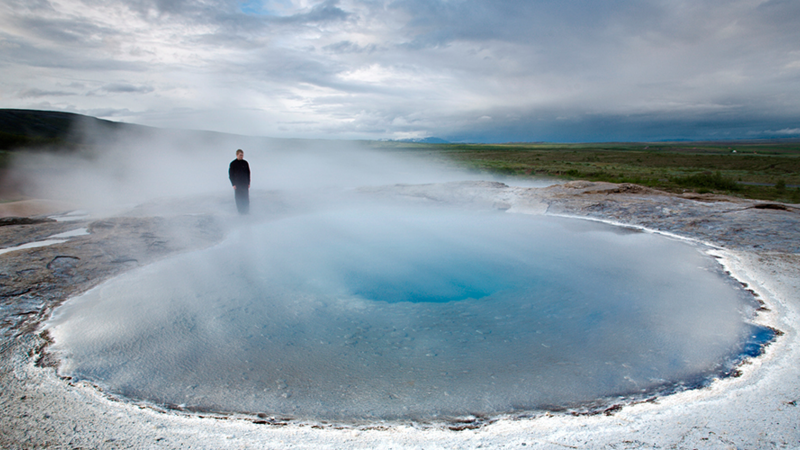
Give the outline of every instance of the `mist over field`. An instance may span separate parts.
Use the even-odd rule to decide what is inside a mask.
[[[21,183],[25,196],[64,201],[89,209],[124,209],[149,200],[207,195],[232,194],[227,171],[237,149],[243,149],[252,171],[252,191],[273,191],[310,192],[322,189],[343,189],[382,184],[437,182],[477,178],[461,170],[412,154],[392,153],[376,150],[356,141],[291,140],[228,135],[219,133],[128,127],[110,131],[85,123],[72,132],[77,142],[86,143],[74,149],[47,148],[42,151],[21,151],[13,154],[9,170]]]

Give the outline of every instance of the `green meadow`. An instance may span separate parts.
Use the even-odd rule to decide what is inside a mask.
[[[371,147],[397,151],[421,153],[435,159],[451,163],[476,172],[513,177],[548,177],[570,180],[606,181],[617,183],[633,183],[675,193],[687,192],[723,194],[747,198],[796,203],[800,202],[800,141],[763,141],[756,142],[621,143],[577,144],[523,143],[493,144],[425,144],[390,142],[373,143]]]

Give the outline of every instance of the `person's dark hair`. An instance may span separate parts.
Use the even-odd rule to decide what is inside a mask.
[[[240,152],[241,153],[243,154],[243,150],[241,149],[237,149],[236,152],[237,156]]]

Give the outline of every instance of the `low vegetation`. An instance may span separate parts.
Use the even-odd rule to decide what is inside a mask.
[[[633,183],[671,192],[717,193],[755,199],[800,203],[800,141],[738,142],[560,144],[535,143],[485,144],[418,144],[391,142],[376,143],[372,146],[397,151],[410,151],[424,153],[435,159],[451,162],[468,169],[489,174],[517,177],[553,177],[568,180],[608,181],[618,183]]]

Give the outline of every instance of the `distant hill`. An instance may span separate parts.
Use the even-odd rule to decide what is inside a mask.
[[[23,148],[55,146],[74,148],[84,143],[77,131],[83,127],[88,126],[107,131],[117,131],[129,128],[146,128],[138,125],[119,123],[78,114],[64,112],[9,109],[0,109],[0,150],[12,151]]]

